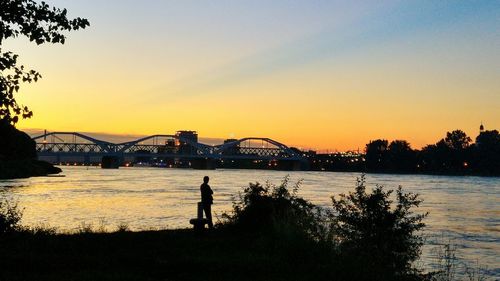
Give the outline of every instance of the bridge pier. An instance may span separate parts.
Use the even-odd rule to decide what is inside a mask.
[[[102,157],[101,162],[101,168],[106,169],[118,169],[120,164],[120,157],[116,156],[108,156],[106,155]]]
[[[208,170],[212,170],[216,168],[216,161],[212,159],[207,159],[203,158],[201,159],[195,159],[191,160],[191,167],[194,169]]]
[[[304,170],[303,164],[301,161],[293,160],[280,160],[282,161],[278,161],[278,163],[277,167],[279,170],[298,171]]]

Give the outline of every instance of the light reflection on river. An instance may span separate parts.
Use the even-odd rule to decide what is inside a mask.
[[[32,226],[45,225],[56,227],[61,231],[77,230],[84,223],[96,226],[103,224],[110,230],[121,224],[126,224],[133,230],[189,227],[189,219],[196,216],[196,203],[199,199],[199,186],[205,174],[211,177],[210,183],[215,193],[213,211],[218,217],[222,212],[231,210],[233,197],[250,182],[258,181],[262,183],[268,181],[278,184],[289,173],[292,184],[301,178],[303,182],[299,194],[314,203],[326,207],[330,206],[330,196],[353,190],[358,173],[298,172],[267,171],[259,170],[215,170],[205,171],[184,169],[128,168],[116,170],[105,170],[95,167],[63,167],[65,177],[45,177],[0,181],[0,196],[16,200],[24,210],[23,224]],[[477,261],[488,267],[488,274],[495,279],[500,278],[500,178],[370,174],[366,176],[368,187],[380,184],[392,189],[401,184],[405,191],[419,193],[424,202],[419,211],[431,213],[426,220],[427,226],[426,231],[427,241],[423,256],[424,264],[430,262],[431,254],[429,250],[435,243],[450,241],[458,245],[460,255],[472,261]]]

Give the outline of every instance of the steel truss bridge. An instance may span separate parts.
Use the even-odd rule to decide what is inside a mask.
[[[100,162],[103,156],[115,156],[125,161],[130,158],[132,162],[142,158],[164,158],[191,160],[201,159],[210,160],[243,160],[266,161],[289,161],[302,162],[307,161],[300,154],[283,144],[268,138],[249,137],[231,141],[218,145],[208,145],[188,139],[178,135],[154,135],[123,143],[114,143],[97,139],[77,132],[51,132],[32,138],[36,143],[36,148],[39,158],[54,163],[68,162],[91,163]],[[74,159],[68,161],[64,159]]]

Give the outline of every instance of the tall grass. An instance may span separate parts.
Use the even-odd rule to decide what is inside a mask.
[[[488,279],[484,273],[485,269],[477,262],[471,266],[456,256],[458,251],[456,245],[449,243],[436,247],[434,250],[437,260],[436,269],[428,274],[430,281],[484,281]]]
[[[21,228],[20,221],[22,217],[22,210],[18,208],[17,202],[10,202],[6,199],[0,199],[0,234],[5,233],[10,233],[19,231]]]

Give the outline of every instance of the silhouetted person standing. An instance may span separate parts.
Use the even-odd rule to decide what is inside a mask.
[[[211,211],[211,206],[213,203],[213,195],[212,197],[213,192],[209,185],[208,186],[209,179],[208,175],[203,178],[203,185],[202,183],[200,187],[201,195],[201,200],[206,217],[208,221],[208,224],[209,228],[213,228],[213,225]]]

